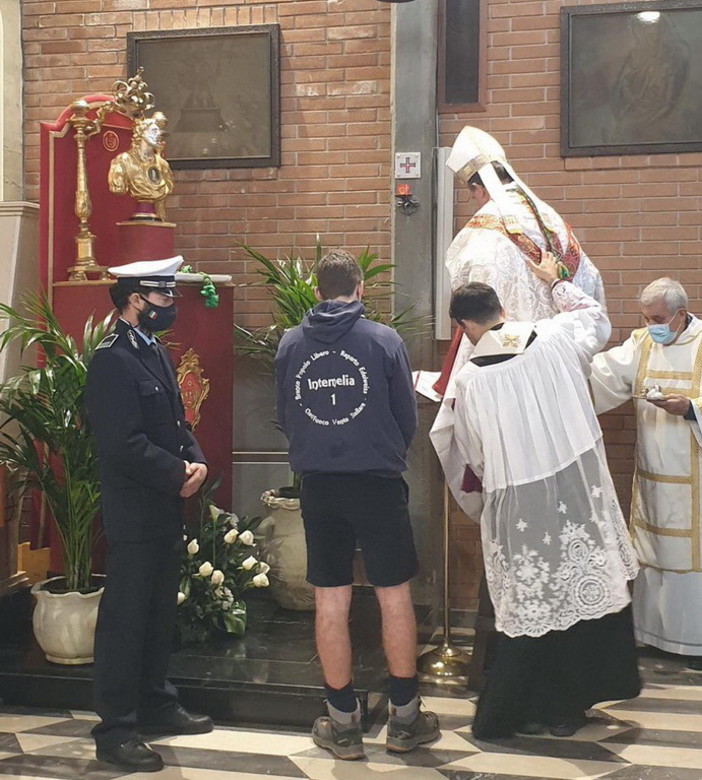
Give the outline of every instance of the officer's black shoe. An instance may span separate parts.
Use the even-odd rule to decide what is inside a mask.
[[[209,716],[188,713],[181,705],[177,705],[166,712],[156,714],[149,718],[140,718],[137,727],[139,734],[168,734],[172,735],[185,734],[200,734],[212,731],[214,726],[212,720]]]
[[[131,739],[125,743],[111,747],[96,747],[96,756],[98,760],[109,763],[127,771],[140,772],[156,772],[164,769],[164,763],[160,755],[138,739]]]

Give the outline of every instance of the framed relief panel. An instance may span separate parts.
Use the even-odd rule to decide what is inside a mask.
[[[645,2],[567,7],[561,8],[561,151],[563,156],[668,153],[702,150],[702,112],[700,101],[702,89],[702,7],[698,2],[672,0]]]
[[[249,26],[205,29],[134,32],[127,34],[127,52],[128,74],[134,74],[139,66],[144,68],[144,77],[156,99],[157,108],[169,119],[166,155],[172,168],[218,168],[278,166],[280,162],[279,25],[253,25]]]

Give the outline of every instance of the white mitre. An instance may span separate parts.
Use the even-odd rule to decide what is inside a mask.
[[[465,182],[478,173],[487,191],[494,202],[509,232],[523,232],[517,220],[515,206],[508,196],[505,188],[494,169],[492,163],[499,163],[523,192],[532,200],[541,213],[542,219],[546,217],[544,205],[519,177],[508,161],[503,148],[495,138],[486,132],[475,127],[465,126],[456,139],[446,163],[447,167],[459,178]]]

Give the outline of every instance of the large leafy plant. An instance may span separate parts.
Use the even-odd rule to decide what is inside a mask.
[[[315,294],[317,283],[315,270],[323,252],[321,244],[317,242],[313,260],[292,253],[280,259],[272,260],[245,244],[242,249],[258,264],[256,272],[261,278],[260,285],[268,289],[272,298],[271,325],[262,328],[251,330],[235,325],[239,353],[249,355],[261,360],[268,368],[272,368],[279,341],[285,331],[301,323],[306,313],[318,303]],[[419,318],[411,316],[411,306],[395,313],[390,313],[393,283],[388,274],[394,265],[379,261],[379,255],[367,248],[358,255],[357,260],[362,270],[365,286],[364,301],[366,318],[381,322],[405,333],[418,328]]]
[[[34,346],[39,348],[39,367],[23,366],[19,374],[0,385],[0,459],[15,476],[14,485],[20,489],[35,488],[42,492],[61,541],[66,590],[84,591],[91,587],[91,564],[94,536],[94,521],[99,509],[100,496],[97,460],[83,402],[87,368],[96,348],[109,330],[111,315],[95,325],[92,316],[85,322],[81,346],[61,327],[45,297],[31,296],[24,301],[25,314],[5,304],[0,304],[0,316],[10,322],[0,337],[0,351],[17,342],[23,355]]]
[[[211,498],[219,484],[215,482],[204,488],[200,503],[199,524],[193,537],[186,541],[181,568],[180,590],[178,596],[178,625],[183,641],[205,641],[216,631],[239,635],[245,633],[247,612],[243,595],[248,589],[268,586],[269,565],[259,559],[253,532],[261,522],[261,518],[240,518],[215,506]]]

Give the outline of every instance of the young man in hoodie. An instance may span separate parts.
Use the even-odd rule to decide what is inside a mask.
[[[389,671],[390,705],[386,749],[404,753],[441,735],[436,714],[420,711],[416,670],[416,625],[409,584],[418,567],[408,510],[408,488],[402,477],[406,454],[417,427],[416,403],[407,351],[401,339],[393,329],[363,317],[363,274],[356,260],[346,251],[334,250],[321,259],[317,271],[319,304],[306,315],[302,324],[284,333],[275,361],[278,418],[288,439],[290,467],[303,475],[300,498],[307,543],[307,579],[316,588],[316,641],[325,680],[328,716],[316,719],[312,732],[315,743],[343,759],[364,758],[359,705],[352,683],[352,657],[348,621],[353,579],[352,563],[357,541],[362,549],[367,576],[374,587],[381,607],[383,642]]]

